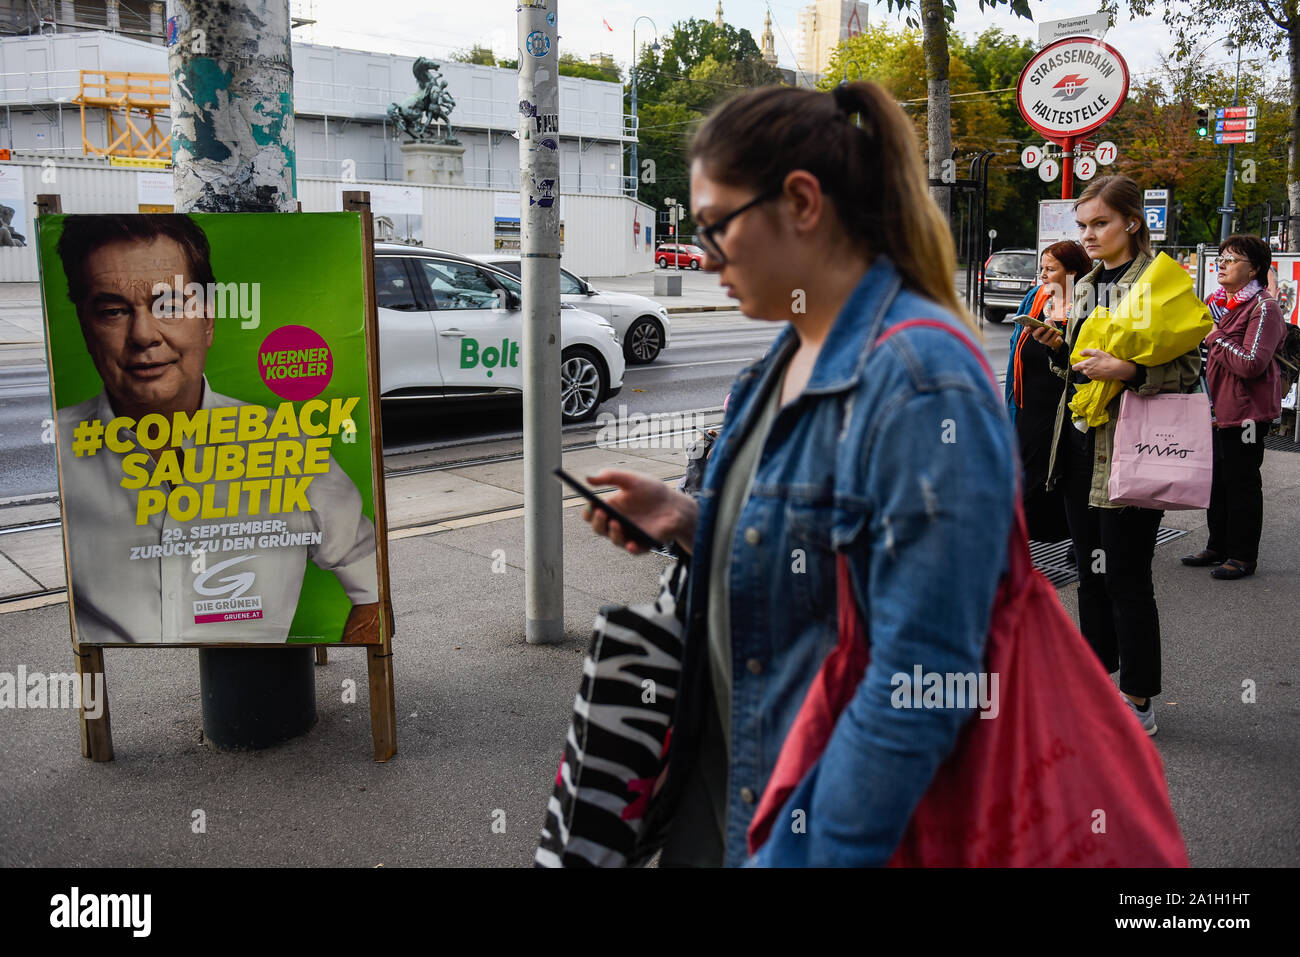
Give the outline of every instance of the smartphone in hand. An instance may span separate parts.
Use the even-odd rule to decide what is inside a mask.
[[[1012,317],[1012,321],[1029,329],[1043,328],[1058,333],[1063,332],[1060,328],[1054,325],[1025,314],[1017,314]]]
[[[600,498],[593,490],[570,475],[560,468],[556,468],[553,473],[586,499],[593,507],[605,513],[607,517],[619,523],[625,538],[638,544],[647,549],[662,549],[666,547],[623,513]]]

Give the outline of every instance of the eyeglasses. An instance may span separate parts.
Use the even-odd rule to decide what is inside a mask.
[[[1230,256],[1220,256],[1215,259],[1216,266],[1221,268],[1224,266],[1243,261],[1242,259]]]
[[[718,266],[726,264],[726,259],[717,242],[731,221],[752,207],[777,197],[782,193],[783,187],[774,187],[708,225],[699,228],[698,233],[699,243]]]

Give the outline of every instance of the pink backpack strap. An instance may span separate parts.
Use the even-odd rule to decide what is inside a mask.
[[[978,360],[985,371],[996,392],[996,377],[984,354],[964,333],[959,331],[951,325],[936,319],[917,318],[903,321],[889,328],[878,337],[876,344],[877,346],[894,334],[910,327],[927,327],[936,328],[946,331],[965,344],[968,349]]]

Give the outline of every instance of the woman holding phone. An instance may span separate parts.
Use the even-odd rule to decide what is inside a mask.
[[[902,709],[891,706],[891,676],[921,663],[927,672],[980,672],[995,591],[1005,566],[1016,491],[1013,440],[1002,402],[974,350],[974,326],[953,291],[954,251],[947,225],[930,199],[913,129],[896,102],[878,85],[859,81],[824,92],[775,86],[742,93],[712,113],[691,145],[691,205],[708,269],[748,315],[785,325],[766,356],[737,376],[724,427],[709,459],[698,501],[645,474],[605,470],[589,481],[619,486],[608,501],[652,535],[691,556],[684,656],[664,788],[647,815],[646,829],[667,828],[663,866],[885,864],[940,764],[951,753],[972,708]],[[745,834],[811,681],[837,639],[837,552],[847,556],[854,597],[871,636],[871,662],[820,758],[789,801],[806,812],[806,832],[778,828],[750,859]],[[584,515],[597,533],[637,554],[616,522],[589,509]]]
[[[1069,536],[1060,489],[1046,491],[1045,485],[1054,432],[1055,414],[1065,382],[1049,368],[1049,349],[1028,334],[1028,327],[1016,323],[1011,336],[1005,391],[1009,412],[1014,422],[1023,470],[1022,492],[1030,538],[1040,541],[1058,541]],[[1064,330],[1076,281],[1090,270],[1093,264],[1078,241],[1060,241],[1046,248],[1041,256],[1040,283],[1028,292],[1016,313],[1044,321]]]
[[[1052,367],[1067,381],[1057,406],[1046,488],[1062,487],[1079,573],[1078,598],[1080,629],[1109,672],[1119,672],[1119,689],[1149,736],[1157,733],[1153,697],[1161,692],[1160,629],[1152,575],[1155,542],[1163,511],[1115,504],[1108,500],[1108,484],[1122,392],[1108,406],[1109,421],[1099,427],[1076,428],[1068,407],[1078,385],[1091,380],[1116,380],[1141,395],[1192,391],[1199,381],[1200,357],[1197,348],[1164,365],[1142,366],[1097,349],[1082,349],[1082,361],[1071,364],[1071,351],[1097,306],[1116,307],[1153,259],[1139,184],[1127,177],[1115,176],[1092,181],[1076,202],[1075,211],[1084,250],[1097,264],[1077,282],[1065,333],[1036,328],[1032,337],[1049,348]]]

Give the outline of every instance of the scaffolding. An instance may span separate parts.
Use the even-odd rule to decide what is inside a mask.
[[[170,110],[170,77],[164,73],[149,73],[81,70],[80,75],[80,92],[72,101],[80,105],[83,151],[86,156],[117,156],[171,161],[170,136],[162,133],[157,124],[157,113]],[[86,118],[87,110],[102,109],[106,120],[107,145],[93,145],[87,135]]]

